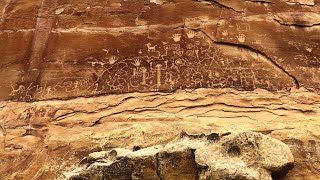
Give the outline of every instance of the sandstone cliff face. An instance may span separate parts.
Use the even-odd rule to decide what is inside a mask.
[[[194,134],[226,133],[257,132],[282,141],[290,148],[294,158],[294,168],[283,179],[289,180],[310,179],[320,179],[320,0],[108,0],[0,0],[0,179],[60,179],[66,173],[74,172],[83,158],[96,154],[110,152],[115,148],[132,149],[141,149],[170,144],[183,131]],[[163,180],[179,173],[175,168],[165,164],[167,156],[180,162],[175,167],[190,167],[191,179],[199,179],[193,150],[203,148],[196,139],[190,151],[174,151],[164,156],[163,175],[154,177]],[[246,164],[249,168],[262,169],[268,179],[276,171],[261,166],[261,157],[258,161]],[[90,164],[85,168],[81,166],[79,174],[91,173]],[[92,160],[99,165],[100,160],[118,163],[105,157]],[[152,166],[157,158],[151,155],[147,164]],[[218,167],[210,161],[205,163],[209,167]],[[182,157],[189,157],[189,161],[181,161]],[[272,149],[268,149],[269,155],[274,156]],[[147,169],[147,173],[154,174],[153,170]],[[127,159],[125,166],[133,163]],[[286,151],[281,158],[291,153]],[[137,157],[140,164],[146,163]],[[130,172],[138,170],[129,168]]]
[[[1,76],[0,99],[14,99],[23,101],[98,95],[115,93],[159,91],[166,92],[188,88],[234,88],[238,90],[252,90],[258,88],[276,91],[302,87],[318,92],[320,88],[319,70],[320,62],[320,28],[320,2],[311,0],[306,1],[272,0],[251,1],[199,0],[116,0],[102,1],[96,0],[84,1],[62,0],[5,0],[0,3],[1,18],[0,31]]]
[[[92,152],[109,151],[114,148],[136,149],[145,148],[156,145],[163,145],[171,141],[183,131],[194,134],[211,133],[218,133],[250,131],[260,132],[284,142],[290,147],[295,159],[294,168],[283,179],[292,180],[306,179],[311,180],[320,178],[320,168],[319,164],[320,156],[320,126],[319,122],[320,112],[320,95],[302,90],[289,93],[274,94],[264,90],[257,90],[253,92],[242,92],[229,89],[221,90],[199,89],[192,91],[183,90],[173,93],[133,93],[118,95],[112,95],[93,98],[79,98],[71,100],[62,100],[31,102],[1,102],[0,107],[1,126],[0,173],[4,179],[57,179],[66,172],[72,171],[84,157],[88,156]],[[276,155],[267,150],[269,156],[275,157]]]

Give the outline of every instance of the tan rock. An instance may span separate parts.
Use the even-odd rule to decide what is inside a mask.
[[[235,134],[231,133],[219,134],[214,133],[207,135],[189,135],[183,131],[177,139],[161,147],[157,146],[130,152],[124,154],[120,153],[111,163],[105,155],[97,157],[97,154],[106,154],[116,152],[116,150],[91,153],[88,158],[96,157],[94,161],[88,161],[87,165],[82,165],[82,169],[77,167],[73,172],[68,172],[64,173],[66,179],[146,179],[161,179],[165,180],[174,179],[184,179],[188,180],[199,179],[215,179],[219,180],[223,179],[264,180],[269,180],[273,177],[285,175],[293,166],[294,158],[288,146],[281,142],[272,138],[256,133],[246,132]],[[144,171],[147,169],[151,170],[153,176],[150,176],[150,171]]]
[[[138,157],[148,157],[146,161],[138,159],[129,166],[143,168],[143,173],[134,174],[131,178],[145,179],[158,177],[155,166],[157,158],[148,156],[158,150],[152,148],[146,151],[146,147],[161,146],[170,142],[183,131],[193,134],[254,131],[262,133],[286,143],[292,151],[296,165],[283,179],[298,180],[303,179],[310,180],[319,179],[319,144],[320,132],[319,117],[320,63],[319,20],[320,0],[174,0],[89,0],[0,0],[0,179],[57,179],[65,172],[71,172],[77,163],[93,162],[116,156],[108,153],[112,149],[117,149],[117,156],[128,153],[125,149],[144,149]],[[276,171],[283,158],[263,163],[267,171],[261,172],[264,177],[270,177],[268,171]],[[181,161],[185,178],[194,178],[192,161]],[[163,177],[177,173],[174,164],[165,163]],[[163,154],[162,158],[191,157],[192,151],[179,151],[174,156]],[[263,154],[266,159],[280,157],[278,153],[272,151],[275,155]],[[114,162],[113,158],[107,159],[107,164]],[[118,166],[129,163],[128,158]],[[253,177],[259,176],[251,171]],[[130,168],[135,173],[138,169]]]

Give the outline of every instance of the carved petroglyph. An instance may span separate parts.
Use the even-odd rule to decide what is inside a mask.
[[[155,50],[157,46],[158,45],[153,46],[151,45],[153,44],[149,43],[145,45],[147,46],[149,52],[155,52]]]
[[[239,34],[237,37],[237,38],[240,43],[244,43],[246,39],[246,36],[242,34]]]
[[[109,64],[111,65],[115,64],[118,60],[118,57],[114,56],[110,56],[109,59]]]
[[[19,85],[19,86],[16,90],[11,84],[12,92],[11,90],[10,96],[16,96],[23,93],[23,91],[24,93],[26,89],[25,86],[21,85]]]
[[[46,79],[42,85],[36,85],[32,84],[28,87],[23,86],[17,87],[12,89],[11,96],[16,97],[26,100],[51,98],[61,94],[65,95],[65,97],[87,95],[98,95],[108,93],[121,93],[138,91],[142,92],[155,91],[173,91],[177,89],[190,88],[225,88],[223,87],[251,90],[254,88],[264,88],[272,90],[277,89],[289,89],[292,85],[290,81],[282,81],[278,79],[280,72],[275,71],[275,73],[266,75],[264,72],[269,71],[274,71],[273,67],[266,64],[262,65],[265,61],[258,56],[251,52],[240,52],[235,48],[228,56],[229,50],[225,52],[225,47],[214,43],[206,36],[202,33],[193,30],[181,28],[174,30],[161,39],[163,41],[154,41],[146,42],[136,48],[135,54],[123,57],[121,55],[122,51],[127,51],[127,49],[115,49],[111,47],[101,48],[99,55],[92,54],[85,58],[78,60],[72,60],[72,67],[75,62],[83,66],[83,73],[72,77],[63,75],[58,77]],[[246,42],[246,35],[239,33],[236,37],[240,43]],[[247,31],[248,27],[244,25],[239,25],[238,28],[241,32]],[[229,36],[229,32],[224,31],[224,36]],[[259,73],[255,68],[259,67]],[[71,70],[69,74],[75,74]],[[29,93],[35,90],[35,93]]]
[[[177,34],[173,34],[172,37],[175,42],[179,42],[181,39],[181,34],[175,33]]]
[[[224,36],[228,36],[229,34],[227,30],[223,30],[222,35]]]
[[[196,32],[191,30],[187,32],[187,37],[191,39],[195,37],[196,36]]]

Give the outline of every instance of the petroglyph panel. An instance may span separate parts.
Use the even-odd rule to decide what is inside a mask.
[[[22,0],[20,1],[5,1],[0,4],[1,15],[1,64],[1,99],[12,99],[24,101],[57,98],[69,98],[81,96],[95,96],[104,94],[153,91],[170,92],[180,89],[211,88],[233,88],[239,90],[252,90],[260,88],[272,91],[288,91],[292,88],[303,87],[318,92],[320,88],[320,45],[318,18],[320,10],[318,1],[311,2],[297,1],[245,1],[241,2],[217,1],[169,1],[125,0],[103,1],[94,0],[78,2],[73,0],[35,1]],[[26,15],[24,23],[20,23],[22,14]],[[7,67],[5,61],[16,65]],[[14,52],[10,49],[20,50]]]
[[[255,52],[241,48],[215,44],[203,32],[182,28],[182,29],[168,31],[159,34],[161,41],[144,38],[146,34],[130,36],[132,42],[140,42],[140,44],[131,47],[124,43],[128,36],[120,36],[116,38],[102,33],[86,34],[86,46],[78,42],[77,36],[83,36],[80,34],[61,33],[54,34],[49,42],[48,47],[52,52],[48,51],[42,66],[42,74],[37,85],[28,87],[33,94],[25,93],[28,98],[44,99],[48,98],[93,95],[109,93],[146,92],[154,91],[171,92],[178,89],[211,88],[234,88],[242,90],[252,90],[256,88],[264,88],[272,91],[289,89],[293,86],[293,82],[269,62],[267,58]],[[111,41],[118,41],[114,47],[107,44]],[[77,51],[83,51],[82,56],[78,56]],[[95,49],[86,49],[86,47],[95,47]]]

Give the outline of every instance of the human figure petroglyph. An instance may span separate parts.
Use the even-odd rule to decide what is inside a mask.
[[[172,72],[166,72],[165,79],[165,84],[169,86],[170,86],[171,89],[173,89],[173,87],[178,81],[179,80],[174,80]]]
[[[161,81],[162,71],[164,71],[168,69],[168,61],[163,62],[165,63],[165,66],[161,65],[163,64],[158,63],[154,66],[156,67],[153,67],[153,63],[150,63],[151,76],[153,76],[154,72],[156,76],[156,82],[157,88],[160,88],[161,84],[162,85]]]
[[[144,85],[148,84],[147,83],[146,81],[147,75],[147,68],[143,67],[141,68],[142,74],[142,80],[141,84]]]
[[[257,84],[260,84],[260,82],[257,77],[255,72],[254,72],[252,69],[250,74],[252,75],[250,76],[253,84],[253,88],[256,89],[257,88]]]
[[[53,91],[51,86],[48,86],[45,91],[46,93],[45,92],[45,97],[47,97],[51,95]]]
[[[201,72],[196,72],[192,74],[191,78],[195,86],[199,86],[202,87],[202,83],[204,79],[204,78]]]
[[[157,86],[160,87],[161,85],[161,69],[162,65],[161,64],[157,64],[156,66],[157,70]]]
[[[100,88],[98,87],[100,87],[99,83],[95,83],[94,88],[95,86],[95,88],[92,93],[94,95],[98,95],[103,94],[103,93],[105,90],[105,86],[103,86]]]
[[[113,93],[158,90],[164,91],[173,90],[180,87],[184,88],[207,87],[234,87],[246,89],[252,87],[262,87],[263,79],[259,74],[247,73],[243,73],[246,69],[237,70],[239,66],[247,66],[249,72],[251,68],[257,68],[258,64],[248,64],[247,61],[251,61],[251,56],[246,57],[246,51],[243,56],[249,59],[237,59],[242,55],[229,56],[221,46],[213,43],[206,37],[201,37],[198,32],[190,29],[181,29],[181,32],[175,30],[173,33],[165,34],[161,41],[154,41],[148,40],[143,44],[127,52],[135,51],[131,54],[125,54],[119,59],[120,55],[113,49],[99,51],[95,53],[89,54],[87,59],[76,59],[83,68],[83,76],[88,77],[87,82],[77,79],[70,79],[62,80],[58,86],[52,85],[51,81],[58,84],[58,80],[50,80],[51,87],[40,87],[37,96],[44,95],[40,98],[47,98],[55,97],[55,94],[61,95],[65,91],[65,96],[84,95],[104,93]],[[233,35],[234,40],[244,42],[247,40],[244,31],[236,34],[228,29],[221,32],[229,33]],[[67,73],[81,76],[77,69],[76,71]],[[171,40],[175,36],[171,34],[176,34],[179,41]],[[312,58],[313,53],[309,53],[308,58]],[[275,81],[272,76],[270,81]],[[221,47],[221,52],[217,49]],[[41,86],[44,84],[42,79]]]

